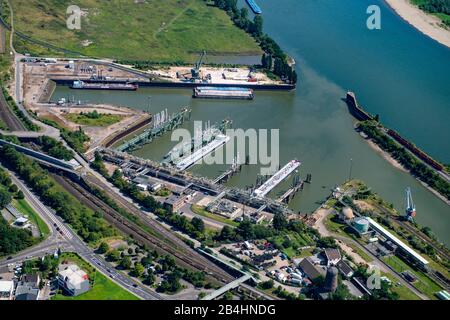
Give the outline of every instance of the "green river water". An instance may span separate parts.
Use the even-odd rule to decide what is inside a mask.
[[[265,29],[296,61],[300,76],[299,88],[292,92],[257,92],[254,101],[194,100],[190,89],[159,89],[141,88],[136,92],[75,91],[65,87],[58,87],[52,99],[69,96],[85,101],[117,104],[147,110],[149,95],[153,114],[166,108],[171,112],[178,111],[182,105],[192,107],[192,119],[215,122],[230,116],[234,128],[280,129],[280,161],[282,165],[295,157],[302,162],[299,172],[303,177],[308,173],[312,173],[312,183],[294,198],[289,207],[302,212],[312,212],[329,193],[330,189],[348,178],[351,158],[353,161],[352,177],[364,180],[373,189],[400,211],[404,211],[404,189],[410,185],[417,210],[417,219],[420,224],[430,226],[442,242],[450,244],[450,208],[407,173],[395,168],[379,155],[353,129],[354,121],[342,99],[347,90],[355,91],[360,102],[370,113],[379,114],[383,123],[395,129],[442,162],[450,163],[450,50],[419,33],[401,19],[380,0],[266,0],[258,2],[263,11]],[[137,156],[159,160],[175,145],[167,134],[134,153]],[[243,187],[255,183],[260,166],[245,166],[241,173],[233,177],[226,185]],[[382,29],[371,31],[366,28],[366,9],[372,3],[381,7]],[[216,165],[198,165],[191,168],[193,172],[210,177],[216,177],[226,166]],[[288,179],[269,194],[274,197],[286,189],[292,180]],[[192,129],[192,120],[184,126]]]

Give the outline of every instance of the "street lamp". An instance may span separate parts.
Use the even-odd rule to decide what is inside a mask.
[[[351,179],[352,172],[353,160],[354,159],[350,158],[350,163],[349,174],[348,181],[352,180]]]

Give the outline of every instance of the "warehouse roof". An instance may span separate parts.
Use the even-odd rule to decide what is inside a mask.
[[[393,242],[414,258],[424,265],[428,264],[429,262],[399,239],[390,232],[383,227],[378,223],[373,220],[372,218],[368,217],[367,216],[367,220],[369,221],[371,227]]]

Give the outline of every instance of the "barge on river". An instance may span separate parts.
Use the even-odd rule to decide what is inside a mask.
[[[254,0],[246,0],[247,3],[249,7],[250,7],[254,14],[261,14],[262,12],[262,11],[259,6],[258,6]]]
[[[75,89],[98,90],[116,90],[135,91],[139,88],[137,84],[129,83],[115,83],[93,82],[86,82],[79,80],[75,80],[70,86],[71,89]]]
[[[193,97],[196,98],[224,99],[236,99],[253,100],[254,96],[253,90],[248,88],[230,87],[197,87],[193,89]]]

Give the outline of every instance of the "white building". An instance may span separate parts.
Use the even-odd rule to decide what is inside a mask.
[[[14,288],[14,282],[12,281],[8,281],[0,280],[0,300],[10,300],[12,299],[12,295]]]
[[[90,288],[89,282],[89,278],[86,272],[82,270],[75,264],[69,265],[61,265],[58,276],[58,282],[61,287],[69,294],[75,296],[88,291]]]

